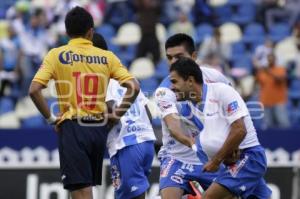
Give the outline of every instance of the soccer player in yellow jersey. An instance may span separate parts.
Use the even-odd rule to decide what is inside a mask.
[[[102,164],[109,127],[104,121],[114,123],[124,114],[134,101],[139,92],[139,85],[117,58],[112,52],[93,47],[92,41],[94,23],[91,15],[84,9],[80,7],[75,7],[67,13],[65,21],[66,32],[71,39],[67,45],[50,50],[32,81],[30,88],[29,93],[34,103],[41,113],[47,120],[49,124],[59,125],[58,142],[60,161],[61,178],[65,188],[69,190],[73,199],[92,199],[92,186],[101,184],[102,172]],[[106,110],[105,100],[108,83],[110,78],[116,79],[121,85],[127,88],[125,95],[120,105],[114,109],[114,112],[110,114],[105,114]],[[59,117],[52,115],[42,94],[41,90],[46,87],[49,79],[54,79],[56,83],[56,88],[61,116]]]

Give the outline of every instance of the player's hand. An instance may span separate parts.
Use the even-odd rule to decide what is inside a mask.
[[[238,149],[234,150],[232,154],[231,154],[227,157],[225,158],[223,162],[225,164],[223,165],[229,166],[235,164],[240,158],[240,151],[241,150]]]
[[[215,172],[219,170],[219,167],[221,163],[220,161],[212,159],[212,160],[209,161],[205,164],[203,168],[203,172]]]
[[[60,131],[59,124],[58,123],[61,119],[63,115],[63,113],[59,113],[57,117],[54,125],[56,126],[54,128],[56,132],[59,133]]]
[[[193,138],[191,138],[190,142],[190,146],[193,151],[197,152],[197,147],[195,143],[195,139]]]

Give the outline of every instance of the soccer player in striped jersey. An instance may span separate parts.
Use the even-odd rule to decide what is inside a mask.
[[[198,159],[196,153],[192,148],[197,149],[194,140],[199,134],[200,131],[194,123],[201,125],[201,121],[194,117],[184,117],[189,110],[189,106],[185,103],[178,103],[175,94],[171,89],[170,77],[168,75],[162,82],[155,92],[155,99],[161,113],[162,119],[162,137],[163,145],[161,148],[158,156],[161,162],[160,183],[160,192],[163,199],[181,199],[182,195],[193,193],[189,181],[195,180],[199,182],[201,186],[205,189],[211,184],[216,175],[212,173],[206,173],[202,172],[203,162]],[[197,55],[193,39],[189,36],[185,34],[176,34],[167,39],[165,46],[166,56],[170,65],[176,61],[181,57],[187,57],[196,60]],[[206,83],[217,82],[221,82],[225,84],[230,84],[226,77],[216,70],[204,66],[200,66],[202,72],[203,78]]]
[[[145,194],[149,187],[148,176],[150,172],[155,152],[154,147],[155,135],[150,120],[151,116],[147,104],[149,100],[145,96],[141,90],[131,107],[121,119],[119,123],[112,128],[109,133],[107,142],[107,146],[111,164],[110,163],[112,181],[115,189],[115,199],[145,199]],[[111,78],[108,86],[106,100],[111,108],[120,103],[126,91],[126,88],[121,86],[116,80],[112,79]],[[107,49],[106,43],[102,36],[96,33],[93,38],[93,45],[105,50]]]
[[[195,117],[199,117],[202,123],[194,123],[201,131],[200,135],[196,138],[199,159],[205,163],[203,167],[203,172],[217,175],[214,181],[205,192],[204,199],[220,199],[238,197],[250,199],[250,198],[269,199],[271,194],[271,190],[267,186],[263,177],[267,169],[267,163],[264,149],[260,144],[248,110],[246,105],[239,94],[232,87],[222,83],[214,83],[208,84],[204,83],[202,76],[202,72],[196,62],[188,58],[181,58],[171,65],[170,72],[171,89],[175,92],[178,101],[189,101],[191,104],[189,112]],[[240,153],[235,162],[226,162],[231,155],[237,148]],[[222,163],[226,164],[225,168]]]

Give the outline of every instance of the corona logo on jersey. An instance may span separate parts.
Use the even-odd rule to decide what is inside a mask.
[[[73,65],[73,62],[79,62],[83,63],[84,62],[90,64],[108,64],[107,59],[107,57],[103,56],[87,56],[79,54],[73,53],[73,51],[62,51],[59,55],[59,60],[62,64],[66,64]]]

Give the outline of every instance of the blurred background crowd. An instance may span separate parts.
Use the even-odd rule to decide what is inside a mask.
[[[64,27],[64,17],[68,10],[77,5],[84,6],[94,16],[95,26],[95,31],[102,34],[107,41],[109,49],[116,54],[135,77],[139,79],[142,89],[148,96],[152,100],[152,94],[163,78],[168,75],[168,65],[165,57],[164,44],[165,40],[173,34],[183,32],[193,37],[195,41],[199,62],[220,71],[230,79],[233,85],[247,102],[257,128],[286,128],[300,126],[300,1],[295,0],[126,0],[5,0],[0,2],[0,128],[42,127],[47,125],[42,117],[33,106],[27,95],[28,88],[33,76],[40,66],[44,55],[51,48],[66,44],[68,40]],[[153,124],[158,127],[160,123],[159,117],[152,102]],[[53,90],[47,89],[46,93],[49,105],[56,101]],[[264,111],[260,110],[261,106],[257,102],[263,103]]]

